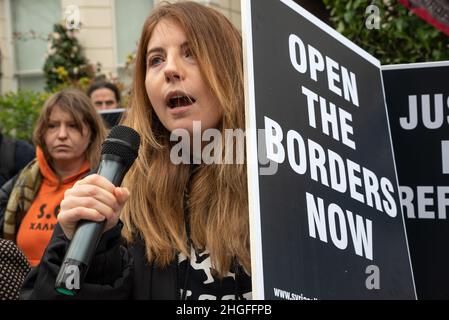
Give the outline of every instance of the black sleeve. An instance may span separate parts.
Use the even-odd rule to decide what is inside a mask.
[[[21,291],[21,299],[61,299],[66,300],[73,299],[94,300],[103,299],[129,299],[132,291],[133,263],[132,259],[127,248],[121,245],[121,238],[120,233],[122,225],[120,222],[116,227],[103,234],[96,252],[85,279],[81,285],[81,289],[76,296],[68,296],[59,294],[54,288],[56,279],[65,254],[69,246],[69,242],[66,238],[59,224],[56,225],[52,238],[39,265],[30,272],[25,281]]]
[[[21,140],[17,140],[15,146],[15,169],[14,174],[18,173],[21,169],[25,167],[28,163],[36,157],[36,155],[34,147],[30,144],[26,142]]]
[[[16,175],[1,186],[0,191],[0,238],[3,238],[3,233],[4,217],[8,201],[13,188],[16,181],[18,177],[18,175]]]

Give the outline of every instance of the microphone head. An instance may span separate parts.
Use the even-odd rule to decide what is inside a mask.
[[[113,127],[105,141],[103,142],[101,154],[102,156],[108,154],[117,156],[124,160],[127,166],[131,166],[137,157],[140,144],[140,136],[135,130],[131,128],[126,126],[119,125]]]

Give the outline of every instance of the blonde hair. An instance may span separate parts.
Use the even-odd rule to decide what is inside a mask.
[[[77,130],[82,133],[82,123],[86,125],[89,131],[91,139],[88,147],[86,150],[86,157],[92,169],[99,164],[101,145],[106,136],[106,129],[102,119],[86,94],[79,90],[70,88],[64,89],[52,95],[46,100],[36,123],[33,135],[33,140],[36,146],[41,148],[48,163],[52,166],[52,161],[45,143],[45,135],[48,128],[50,116],[53,109],[57,106],[63,111],[71,115],[74,120]]]
[[[161,20],[168,19],[176,22],[184,31],[188,39],[190,49],[196,59],[203,78],[219,101],[222,112],[222,118],[219,126],[222,133],[227,129],[244,129],[244,102],[241,36],[236,28],[219,12],[194,2],[182,2],[174,4],[165,4],[157,8],[147,19],[143,27],[136,58],[136,64],[130,108],[123,124],[135,128],[141,135],[142,142],[138,158],[125,179],[125,184],[130,190],[131,196],[122,212],[121,218],[124,223],[123,235],[130,243],[139,235],[146,244],[147,259],[163,266],[169,264],[179,252],[190,255],[187,241],[183,194],[189,189],[188,222],[190,226],[192,243],[197,249],[209,249],[212,265],[220,277],[227,275],[235,258],[249,273],[250,267],[248,207],[246,168],[244,164],[231,165],[227,164],[201,165],[192,178],[189,165],[174,165],[170,160],[170,149],[169,132],[162,126],[153,109],[145,90],[146,60],[146,50],[154,28]]]

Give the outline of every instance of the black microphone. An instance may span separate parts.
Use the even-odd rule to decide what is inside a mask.
[[[83,220],[78,223],[77,228],[65,256],[55,283],[55,290],[61,294],[74,296],[81,289],[81,285],[88,270],[90,262],[101,237],[106,221],[96,222]],[[140,143],[140,135],[134,130],[125,126],[114,126],[106,139],[102,145],[101,158],[99,167],[97,173],[110,181],[116,186],[120,186],[125,175],[137,157]]]

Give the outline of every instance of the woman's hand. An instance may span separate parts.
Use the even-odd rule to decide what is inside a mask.
[[[125,188],[116,187],[109,181],[105,178],[97,174],[92,174],[76,182],[72,188],[67,190],[61,203],[61,209],[58,217],[58,221],[68,239],[72,239],[79,220],[87,220],[99,222],[107,219],[104,231],[111,229],[117,224],[120,212],[129,197],[129,191]]]

